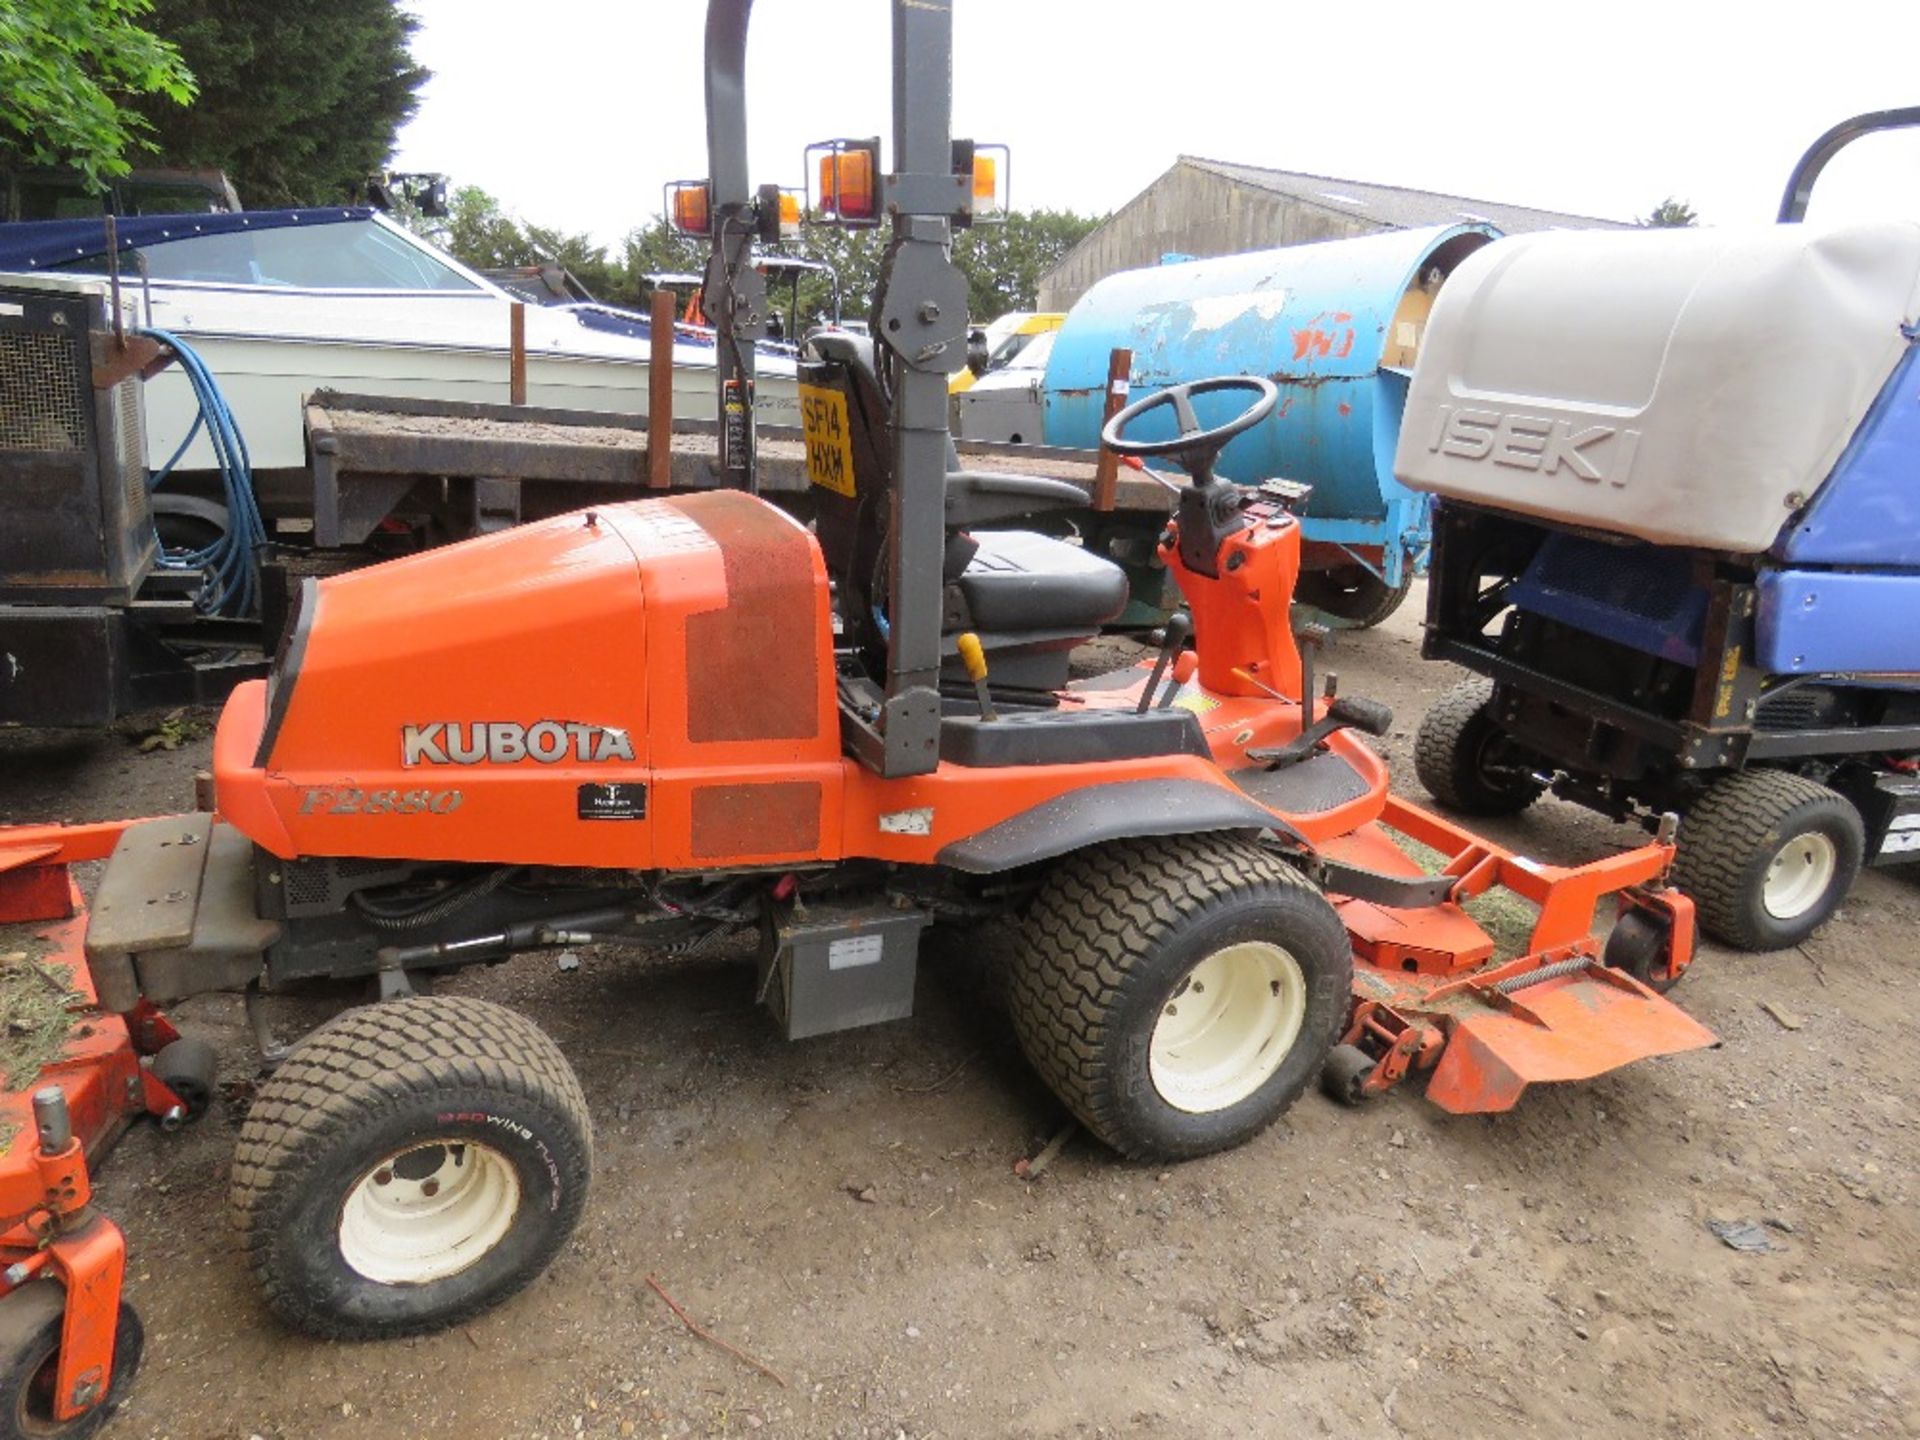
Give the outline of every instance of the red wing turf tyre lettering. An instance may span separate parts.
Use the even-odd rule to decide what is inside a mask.
[[[584,1206],[592,1166],[588,1106],[559,1047],[529,1019],[505,1007],[467,997],[411,997],[345,1011],[302,1041],[262,1087],[241,1130],[232,1175],[230,1208],[268,1306],[291,1327],[325,1338],[377,1338],[431,1331],[463,1321],[518,1291],[546,1267],[573,1230]]]
[[[1010,969],[1009,1010],[1020,1044],[1037,1073],[1093,1134],[1126,1156],[1157,1161],[1190,1158],[1240,1145],[1273,1123],[1312,1081],[1349,1013],[1352,957],[1345,929],[1327,899],[1291,866],[1250,840],[1227,836],[1189,836],[1122,841],[1072,854],[1055,865],[1023,920],[1021,953]]]
[[[1715,782],[1687,811],[1678,833],[1673,882],[1694,900],[1701,927],[1717,940],[1744,950],[1761,952],[1787,948],[1803,941],[1830,917],[1850,889],[1862,863],[1865,833],[1857,809],[1829,787],[1787,771],[1764,768],[1731,774]]]
[[[54,1421],[54,1373],[60,1342],[65,1304],[64,1287],[49,1280],[34,1280],[0,1299],[0,1440],[80,1440],[95,1435],[127,1396],[142,1357],[145,1334],[136,1312],[124,1300],[119,1307],[114,1344],[113,1375],[103,1402],[64,1424]]]
[[[1491,713],[1492,684],[1475,678],[1454,686],[1424,715],[1416,735],[1415,771],[1429,794],[1453,811],[1478,816],[1512,815],[1528,807],[1542,792],[1542,786],[1528,775],[1488,768],[1489,750],[1503,734]]]

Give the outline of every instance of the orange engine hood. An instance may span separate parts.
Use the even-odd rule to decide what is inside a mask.
[[[586,510],[308,584],[290,640],[263,694],[249,686],[228,702],[215,750],[220,810],[272,852],[573,864],[651,864],[650,827],[638,813],[651,772],[690,732],[688,694],[714,666],[739,666],[712,643],[702,667],[699,639],[742,605],[740,549],[758,545],[785,563],[761,567],[753,635],[808,683],[781,692],[800,717],[788,730],[833,745],[830,638],[825,570],[811,535],[771,505],[736,492],[711,492]],[[753,677],[731,675],[727,692],[755,705]],[[580,823],[600,817],[642,821],[617,827]],[[589,815],[599,802],[616,813]]]

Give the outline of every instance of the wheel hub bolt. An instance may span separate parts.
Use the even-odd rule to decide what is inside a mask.
[[[422,1194],[430,1198],[437,1195],[440,1187],[438,1181],[434,1179],[428,1179],[422,1183],[421,1188]]]
[[[390,1183],[393,1178],[392,1171],[383,1168],[375,1173],[373,1178],[376,1185],[384,1186]]]

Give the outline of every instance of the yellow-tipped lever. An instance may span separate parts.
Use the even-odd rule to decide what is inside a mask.
[[[983,648],[976,634],[972,632],[964,632],[957,637],[956,648],[974,685],[983,721],[988,722],[996,721],[998,717],[991,701],[988,685],[988,670]]]

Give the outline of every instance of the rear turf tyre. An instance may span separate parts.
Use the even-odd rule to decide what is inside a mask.
[[[1412,565],[1404,565],[1401,583],[1393,587],[1365,567],[1355,564],[1324,570],[1302,572],[1297,579],[1295,599],[1359,629],[1376,627],[1396,612],[1406,598],[1413,580]]]
[[[1756,769],[1729,775],[1713,784],[1688,810],[1678,833],[1673,882],[1694,900],[1701,928],[1719,941],[1744,950],[1762,952],[1799,945],[1832,915],[1856,879],[1864,852],[1864,830],[1858,811],[1848,800],[1824,785],[1780,769]]]
[[[142,1357],[145,1336],[137,1314],[124,1300],[119,1306],[114,1342],[113,1371],[104,1401],[65,1423],[54,1420],[54,1386],[66,1297],[62,1285],[37,1279],[0,1299],[0,1440],[82,1440],[97,1433],[126,1397]]]
[[[1478,816],[1512,815],[1528,807],[1543,793],[1544,787],[1509,757],[1510,743],[1492,714],[1492,684],[1484,679],[1470,679],[1455,686],[1427,711],[1416,734],[1415,769],[1422,784],[1432,796],[1453,811]]]
[[[1034,1069],[1089,1131],[1125,1156],[1158,1161],[1197,1157],[1244,1143],[1276,1120],[1312,1081],[1350,1008],[1351,952],[1345,929],[1325,897],[1288,864],[1250,840],[1220,835],[1122,841],[1079,852],[1057,863],[1022,921],[1020,953],[1010,970],[1009,1011],[1020,1043]]]
[[[592,1168],[588,1110],[573,1072],[553,1041],[525,1016],[486,1001],[452,997],[415,997],[348,1010],[299,1043],[262,1088],[240,1132],[231,1185],[233,1215],[269,1307],[288,1325],[323,1338],[375,1338],[426,1332],[458,1323],[514,1294],[544,1269],[568,1237],[582,1212]]]

